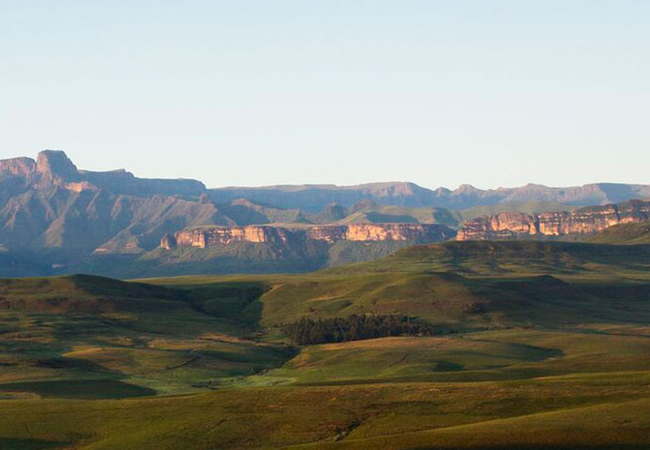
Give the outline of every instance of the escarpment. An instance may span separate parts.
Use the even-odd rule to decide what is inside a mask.
[[[214,226],[183,230],[171,235],[167,235],[162,238],[160,247],[169,250],[178,247],[188,247],[207,248],[223,246],[238,242],[261,243],[268,243],[280,246],[290,243],[314,241],[319,241],[332,244],[341,241],[369,242],[392,241],[435,242],[452,238],[455,233],[452,229],[443,225],[431,224],[402,224],[389,223],[385,224],[362,224],[314,226],[302,228],[294,228],[271,226],[220,227]]]
[[[619,204],[613,204],[583,208],[573,211],[546,212],[535,214],[526,214],[519,212],[505,212],[490,216],[479,217],[465,222],[458,232],[456,240],[484,240],[535,237],[556,237],[595,234],[615,225],[630,223],[638,223],[650,220],[650,202],[632,200]]]

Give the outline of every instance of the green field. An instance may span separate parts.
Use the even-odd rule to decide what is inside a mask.
[[[471,449],[650,449],[650,246],[547,242],[455,242],[403,249],[385,259],[302,275],[194,276],[124,282],[90,276],[0,280],[0,449],[139,449],[292,448]],[[295,347],[282,333],[281,325],[303,318],[345,317],[353,314],[403,314],[434,327],[434,336],[391,337]]]

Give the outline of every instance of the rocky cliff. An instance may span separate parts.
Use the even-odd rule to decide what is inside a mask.
[[[479,217],[465,222],[458,232],[456,240],[483,240],[506,239],[533,237],[554,237],[595,234],[615,225],[631,223],[638,223],[650,220],[650,203],[638,200],[632,200],[619,204],[614,204],[582,208],[571,212],[566,211],[550,212],[535,214],[526,214],[518,212],[506,212],[490,216]]]
[[[189,257],[206,258],[220,252],[224,254],[224,272],[237,257],[245,271],[255,261],[290,261],[291,266],[280,266],[277,270],[314,270],[328,264],[375,259],[413,242],[433,242],[452,237],[453,231],[444,227],[431,227],[429,223],[457,227],[460,220],[513,209],[524,212],[561,210],[566,205],[617,203],[632,198],[650,198],[650,186],[601,184],[572,188],[550,188],[531,184],[521,188],[484,191],[466,185],[454,191],[443,189],[432,191],[410,183],[378,183],[356,186],[278,186],[270,188],[229,188],[209,190],[197,180],[142,179],[125,170],[96,172],[79,169],[62,151],[45,150],[35,158],[20,157],[0,161],[0,274],[31,276],[57,274],[85,260],[90,262],[75,269],[85,271],[96,262],[104,267],[121,263],[123,257],[136,258],[154,251],[172,260],[179,255],[158,248],[174,248],[178,246],[218,246],[208,252],[183,252]],[[644,215],[637,207],[598,208],[597,220],[587,209],[575,216],[560,213],[514,216],[495,216],[494,220],[471,222],[461,233],[461,239],[476,236],[535,234],[561,235],[580,229],[584,234],[616,223],[640,219]],[[492,205],[467,215],[430,205],[446,205],[457,208],[473,205]],[[540,205],[505,206],[508,202],[530,200],[551,201],[558,205],[539,209]],[[259,272],[268,266],[266,262],[257,264]],[[196,270],[201,272],[203,263],[196,262]],[[501,222],[519,223],[518,228]]]
[[[126,171],[104,172],[81,171],[62,151],[46,150],[39,153],[36,159],[21,157],[0,161],[0,246],[23,255],[27,250],[39,260],[42,250],[54,258],[53,264],[59,264],[64,259],[74,259],[92,253],[136,253],[155,248],[164,234],[191,226],[233,223],[210,201],[200,201],[200,194],[207,191],[201,183],[189,180],[150,180],[137,178]]]
[[[28,177],[36,172],[36,163],[33,159],[25,157],[21,157],[5,160],[0,160],[0,179],[16,176],[19,177]]]
[[[161,247],[168,250],[178,247],[190,247],[207,248],[223,246],[238,242],[261,243],[269,243],[279,246],[292,243],[310,241],[319,241],[332,244],[341,241],[366,242],[403,241],[424,242],[435,242],[449,239],[454,236],[454,231],[444,225],[428,224],[362,224],[313,226],[293,229],[276,226],[216,227],[206,227],[184,230],[171,235],[164,236],[161,240]]]

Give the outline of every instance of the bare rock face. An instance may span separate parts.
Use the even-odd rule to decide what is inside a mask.
[[[227,245],[235,242],[270,243],[280,246],[293,242],[320,241],[332,244],[341,241],[373,242],[384,241],[405,241],[434,242],[449,239],[454,236],[454,231],[444,225],[430,224],[402,224],[389,223],[385,224],[362,224],[313,226],[303,229],[290,229],[285,227],[267,226],[223,227],[204,227],[180,231],[173,236],[164,236],[159,247],[169,250],[177,247],[190,247],[207,248]]]
[[[325,225],[321,226],[315,226],[308,229],[306,233],[307,238],[318,241],[324,241],[330,243],[334,243],[343,240],[347,240],[347,236],[348,226],[332,226]]]
[[[0,160],[0,178],[13,176],[24,177],[29,177],[33,175],[36,170],[36,163],[33,159],[25,157],[19,157],[21,158],[16,158],[4,160]]]
[[[46,150],[39,153],[36,165],[36,171],[41,174],[44,178],[52,179],[59,178],[68,182],[75,182],[80,180],[80,176],[77,168],[74,164],[63,151]]]
[[[617,205],[613,204],[583,208],[573,211],[546,212],[532,215],[516,212],[506,212],[491,216],[485,216],[467,221],[459,231],[456,240],[479,240],[508,239],[539,236],[556,237],[576,235],[595,234],[615,225],[627,223],[638,223],[650,220],[650,203],[638,200],[633,200]]]
[[[248,226],[244,227],[205,227],[177,232],[173,238],[177,247],[192,247],[205,248],[222,246],[238,242],[267,243],[283,244],[293,237],[292,233],[288,229],[284,228],[268,226]],[[170,246],[172,240],[163,238],[165,242],[161,242],[161,247]]]
[[[347,230],[346,239],[352,241],[398,241],[421,240],[442,240],[453,237],[453,233],[446,233],[447,227],[442,227],[438,225],[430,225],[403,223],[388,223],[386,224],[351,224],[347,226]]]
[[[76,167],[63,151],[46,150],[39,153],[36,161],[30,158],[23,157],[5,160],[0,160],[0,180],[10,178],[20,178],[26,186],[32,185],[41,189],[52,187],[58,187],[77,192],[81,192],[87,190],[97,190],[96,186],[84,179],[79,172]]]
[[[160,247],[166,250],[171,250],[177,247],[177,244],[176,239],[173,235],[167,234],[161,238],[161,242]]]

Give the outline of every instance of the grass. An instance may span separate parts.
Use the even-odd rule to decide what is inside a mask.
[[[42,398],[94,399],[118,399],[156,395],[155,390],[114,380],[63,380],[61,381],[43,381],[0,384],[0,392],[4,393],[9,392],[32,393],[36,394]]]
[[[650,436],[638,431],[647,429],[650,424],[650,399],[643,399],[620,404],[616,403],[574,408],[551,412],[532,414],[514,418],[491,420],[480,423],[447,427],[442,429],[363,439],[351,439],[345,442],[302,446],[297,446],[292,448],[349,449],[381,448],[386,449],[423,448],[450,449],[471,449],[492,450],[504,448],[526,450],[559,449],[619,449],[623,450],[646,449],[650,446]]]
[[[601,333],[587,333],[582,330],[566,331],[514,329],[482,332],[456,336],[423,338],[385,338],[372,340],[304,347],[299,355],[279,368],[269,371],[266,376],[276,377],[298,384],[346,384],[400,382],[461,382],[529,379],[593,373],[642,372],[650,370],[650,341],[645,335],[612,335]],[[260,377],[251,377],[258,382]]]
[[[609,228],[591,239],[591,242],[607,244],[624,244],[628,245],[643,244],[650,244],[650,223],[645,222],[643,223],[617,225]]]
[[[125,394],[141,395],[141,392],[171,394],[202,391],[218,383],[220,378],[244,377],[280,365],[293,355],[293,350],[280,345],[259,344],[247,338],[253,330],[248,323],[238,322],[228,315],[235,303],[229,303],[227,294],[235,292],[243,297],[244,305],[250,295],[256,298],[258,288],[229,286],[207,292],[197,289],[192,292],[136,283],[128,283],[96,277],[74,276],[61,278],[0,280],[0,293],[5,309],[0,312],[0,390],[13,391],[19,388],[47,396],[48,386],[54,392],[67,392],[74,397],[75,380],[85,380],[89,383],[104,383],[106,388],[132,386]],[[220,307],[215,306],[212,295],[216,295],[224,301]]]
[[[579,379],[559,378],[513,381],[450,383],[410,383],[332,386],[298,386],[230,389],[201,395],[144,399],[88,401],[62,400],[42,400],[38,402],[19,400],[0,402],[0,417],[12,417],[0,423],[0,435],[5,439],[35,439],[61,442],[63,446],[73,438],[76,448],[92,449],[187,448],[273,448],[318,443],[317,447],[387,448],[414,449],[436,444],[459,448],[471,442],[470,448],[485,448],[491,445],[544,444],[549,442],[582,445],[586,448],[598,448],[596,444],[647,444],[648,415],[643,413],[648,408],[647,386],[650,379],[647,372],[615,379],[608,375]]]
[[[89,277],[0,281],[0,302],[7,306],[0,314],[0,448],[142,449],[289,448],[476,449],[650,449],[650,306],[649,247],[548,242],[454,243],[408,248],[375,262],[298,275],[197,276],[143,280],[132,283]],[[402,313],[433,324],[441,334],[430,337],[400,337],[291,348],[284,345],[277,325],[300,318],[344,316],[353,313]]]

